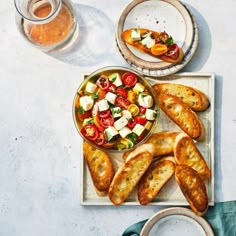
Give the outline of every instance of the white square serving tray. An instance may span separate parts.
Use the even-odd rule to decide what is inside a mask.
[[[214,112],[215,90],[215,77],[214,73],[178,73],[180,74],[171,75],[164,78],[146,78],[151,84],[160,83],[177,83],[187,85],[198,89],[205,93],[208,97],[210,102],[210,106],[206,111],[197,113],[204,124],[206,129],[206,137],[205,141],[196,143],[197,147],[205,159],[211,170],[211,178],[206,183],[207,192],[208,192],[209,205],[214,205]],[[81,157],[81,172],[80,170],[81,178],[81,205],[113,205],[107,196],[101,197],[96,194],[85,160]],[[172,177],[153,200],[149,205],[171,205],[180,206],[189,205],[175,181],[174,175]],[[156,133],[164,130],[175,131],[180,131],[180,128],[171,120],[166,116],[164,112],[160,111],[160,117],[159,122],[156,128]],[[114,166],[115,170],[120,166],[123,161],[122,157],[123,153],[108,153]],[[141,206],[137,198],[137,191],[136,187],[122,205],[139,205]]]

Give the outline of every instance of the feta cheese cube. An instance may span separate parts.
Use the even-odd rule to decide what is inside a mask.
[[[100,113],[102,111],[108,110],[106,109],[109,109],[109,105],[107,101],[108,100],[103,99],[101,100],[98,102],[97,102]]]
[[[136,124],[133,129],[132,132],[133,132],[139,136],[140,136],[145,129],[145,127],[139,124]]]
[[[120,134],[122,138],[124,138],[131,133],[133,132],[129,129],[129,128],[125,126],[126,127],[124,127],[119,131],[119,135]]]
[[[140,93],[142,94],[139,94],[138,98],[138,102],[140,106],[147,108],[149,108],[153,106],[153,98],[149,95],[144,93]]]
[[[80,98],[80,103],[84,111],[88,111],[88,110],[92,109],[94,102],[94,100],[89,96],[84,96]]]
[[[151,35],[149,35],[142,40],[142,44],[148,48],[150,48],[154,46],[155,44],[155,39],[152,38]]]
[[[141,40],[140,29],[136,28],[138,29],[132,29],[131,32],[131,37],[133,41],[136,41]]]
[[[111,108],[111,111],[114,118],[121,117],[122,115],[122,109],[119,107],[113,107],[115,108]]]
[[[94,117],[98,114],[99,108],[98,103],[96,102],[93,107],[92,110],[92,116]]]
[[[115,136],[119,133],[118,132],[113,126],[109,126],[109,127],[105,129],[105,132],[106,140],[109,141]]]
[[[85,91],[89,93],[94,93],[96,91],[97,87],[97,85],[91,82],[87,82],[86,86]]]
[[[144,85],[143,85],[140,83],[136,83],[136,84],[133,89],[134,92],[138,93],[143,92],[145,88]]]
[[[120,130],[128,124],[128,120],[124,117],[122,116],[121,118],[114,122],[114,126],[116,130]]]
[[[145,115],[147,120],[155,120],[157,115],[157,112],[151,109],[146,109]]]
[[[114,86],[115,84],[117,88],[118,87],[122,85],[123,85],[121,78],[119,73],[114,73],[110,75],[109,78],[110,82],[114,84]]]
[[[105,97],[105,99],[109,102],[113,104],[115,104],[115,102],[117,95],[113,93],[109,92],[108,92]]]
[[[127,110],[123,110],[122,112],[122,116],[126,118],[128,120],[132,118],[132,114]]]

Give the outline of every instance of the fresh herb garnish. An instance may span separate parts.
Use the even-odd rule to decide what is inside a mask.
[[[167,46],[171,46],[174,42],[173,38],[172,37],[171,35],[166,41],[165,44],[166,42]]]
[[[92,99],[97,100],[99,96],[99,93],[98,92],[94,92],[92,95]]]
[[[77,112],[81,114],[84,114],[85,110],[84,112],[83,106],[82,108],[81,106],[77,108],[76,111]]]
[[[111,108],[112,112],[113,115],[118,114],[122,112],[121,108],[115,108],[117,109],[113,108],[112,109]]]
[[[137,141],[138,135],[134,133],[129,133],[131,134],[127,135],[128,140],[129,139],[134,143],[138,142]]]

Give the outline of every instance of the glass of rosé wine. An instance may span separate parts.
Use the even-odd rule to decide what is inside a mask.
[[[26,40],[44,52],[48,52],[57,50],[61,50],[71,45],[77,38],[79,29],[75,10],[70,0],[14,0],[16,10],[16,22],[19,30]]]

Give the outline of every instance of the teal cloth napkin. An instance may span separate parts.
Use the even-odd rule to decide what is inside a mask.
[[[204,217],[208,222],[211,226],[215,234],[215,236],[236,236],[236,201],[230,201],[226,202],[220,202],[209,208],[207,212],[204,216]],[[122,235],[123,236],[139,236],[142,229],[147,220],[148,219],[141,221],[132,225],[126,229]]]

